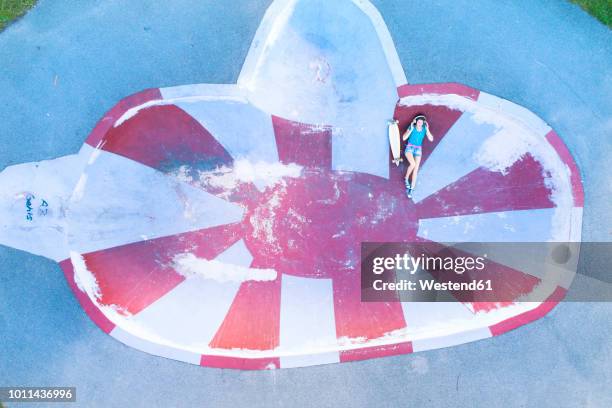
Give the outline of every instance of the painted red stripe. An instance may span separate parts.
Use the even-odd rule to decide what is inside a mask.
[[[413,95],[432,94],[455,94],[467,97],[476,101],[481,91],[459,83],[434,83],[432,84],[426,84],[408,85],[410,84],[403,85],[398,88],[398,94],[400,98]]]
[[[395,110],[394,116],[399,122],[399,127],[402,134],[405,132],[413,118],[419,113],[425,114],[427,116],[431,132],[434,137],[434,142],[429,142],[426,138],[423,143],[422,158],[422,164],[426,162],[427,158],[450,129],[462,115],[461,111],[451,109],[447,106],[421,105],[405,106],[398,104]],[[406,159],[404,159],[404,166],[400,166],[403,172],[405,173],[405,165],[407,165]],[[397,167],[391,163],[392,175],[397,171],[392,169]],[[402,142],[402,156],[405,146],[405,142]]]
[[[189,252],[200,258],[209,259],[213,258],[240,238],[241,226],[231,224],[203,230],[129,244],[86,254],[83,257],[88,268],[97,279],[101,293],[100,304],[116,305],[120,311],[136,314],[167,293],[186,278],[174,270],[173,259],[178,254]]]
[[[338,273],[333,279],[334,310],[337,338],[355,338],[374,339],[379,338],[392,331],[405,328],[406,324],[400,302],[361,302],[361,283],[359,277],[359,273],[353,270],[348,270],[344,273]]]
[[[284,119],[276,116],[272,116],[273,125],[275,133],[278,152],[280,161],[284,163],[295,163],[307,167],[313,167],[331,169],[332,151],[331,139],[332,133],[330,126],[317,126],[305,124]]]
[[[439,282],[467,283],[476,280],[491,280],[492,291],[479,291],[475,292],[457,291],[449,291],[453,296],[462,303],[470,303],[476,312],[493,310],[511,304],[521,296],[531,293],[537,285],[542,282],[539,278],[496,262],[486,258],[483,270],[468,270],[461,274],[453,270],[438,270],[430,269],[426,270]],[[410,252],[415,256],[424,255],[443,259],[448,257],[455,259],[461,257],[473,257],[473,255],[459,249],[448,247],[440,243],[423,240],[421,243],[412,243],[413,248]]]
[[[74,279],[74,271],[72,263],[70,259],[66,259],[66,260],[59,262],[59,264],[71,289],[77,298],[82,308],[94,323],[107,334],[111,332],[116,326],[109,320],[91,300],[87,294],[79,289]]]
[[[406,342],[402,343],[361,348],[358,349],[346,350],[340,352],[340,362],[347,362],[375,358],[398,355],[404,354],[408,354],[413,352],[412,342]]]
[[[222,356],[202,355],[200,363],[201,366],[205,366],[217,368],[224,368],[246,370],[254,370],[275,369],[280,368],[280,359],[276,357],[264,358],[243,358]]]
[[[151,89],[147,89],[124,98],[108,111],[96,125],[86,140],[86,143],[94,147],[96,147],[108,131],[125,112],[130,109],[152,100],[163,99],[158,88],[153,88]]]
[[[269,350],[276,348],[279,344],[280,320],[280,310],[281,274],[273,281],[249,281],[242,283],[226,316],[210,344],[212,348],[230,349]]]
[[[191,116],[181,109],[173,105],[159,105],[143,109],[134,116],[116,127],[111,128],[104,137],[103,149],[123,156],[139,162],[164,172],[174,171],[185,165],[192,171],[209,171],[223,165],[230,166],[232,162],[231,156],[216,139]]]
[[[570,171],[570,178],[574,200],[574,205],[577,207],[584,207],[584,192],[580,172],[569,150],[561,139],[553,129],[546,136],[546,138],[553,147],[561,159],[568,167]]]
[[[539,319],[547,314],[565,297],[566,291],[563,287],[558,287],[547,300],[534,309],[489,327],[493,336],[497,336]]]
[[[551,190],[545,184],[542,165],[527,153],[523,158],[512,165],[504,174],[481,168],[475,170],[439,191],[416,204],[419,219],[501,211],[552,208],[556,205],[550,200]]]

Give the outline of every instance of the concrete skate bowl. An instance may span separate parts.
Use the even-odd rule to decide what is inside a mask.
[[[356,360],[446,347],[498,335],[544,316],[560,301],[571,282],[572,274],[531,274],[509,264],[506,289],[516,302],[361,302],[359,261],[361,242],[513,242],[580,241],[583,194],[578,168],[561,140],[547,124],[526,109],[505,100],[459,84],[408,85],[389,34],[378,12],[366,1],[276,1],[270,7],[256,35],[237,85],[194,85],[146,90],[122,100],[101,119],[78,154],[88,157],[66,211],[66,236],[71,256],[59,263],[84,310],[102,330],[131,347],[157,355],[204,366],[246,369],[285,368]],[[417,111],[427,115],[435,141],[425,145],[419,183],[412,200],[405,197],[402,167],[390,162],[385,120],[398,117],[402,131]],[[543,302],[520,302],[521,297],[533,290],[546,291]],[[369,55],[372,64],[353,64],[357,55]],[[569,262],[575,267],[577,252]]]

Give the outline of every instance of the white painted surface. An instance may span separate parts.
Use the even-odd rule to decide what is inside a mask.
[[[253,259],[253,257],[247,247],[244,241],[242,239],[237,242],[224,251],[215,258],[217,261],[231,265],[243,266],[244,267],[249,267]]]
[[[418,236],[437,242],[545,242],[552,239],[552,227],[556,209],[539,209],[537,210],[528,210],[486,213],[425,219],[419,220]]]
[[[279,162],[274,131],[270,114],[265,113],[249,104],[244,100],[215,100],[182,102],[177,100],[176,105],[192,116],[219,141],[236,162],[247,162],[252,164],[253,170],[257,170],[257,162],[272,165]],[[264,188],[266,184],[253,172],[253,180],[260,190]]]
[[[248,93],[248,100],[263,110],[285,118],[309,124],[333,126],[332,165],[334,169],[365,172],[383,177],[388,177],[386,121],[391,118],[397,100],[396,81],[402,82],[396,62],[392,70],[387,59],[390,38],[380,39],[378,32],[369,15],[350,1],[332,2],[321,0],[302,2],[285,1],[273,3],[258,31],[237,84]],[[368,61],[363,61],[363,55],[369,55]]]
[[[535,133],[539,135],[545,135],[552,129],[544,121],[526,108],[494,95],[480,91],[478,99],[478,103],[491,109],[512,117],[521,122]]]
[[[169,347],[165,344],[160,344],[148,341],[148,340],[137,335],[134,335],[118,326],[111,331],[110,335],[124,344],[134,348],[148,353],[175,360],[187,362],[192,364],[199,365],[201,356],[199,354],[173,347]]]
[[[481,166],[476,160],[475,154],[484,142],[495,133],[495,127],[490,124],[477,122],[471,113],[464,113],[450,129],[438,144],[420,170],[418,178],[417,187],[413,192],[413,201],[418,202],[431,195]],[[424,149],[428,149],[427,140],[424,140]]]
[[[571,211],[570,236],[570,238],[566,241],[571,242],[581,242],[582,223],[583,211],[583,207],[573,207]]]
[[[0,244],[5,245],[58,261],[69,258],[69,251],[65,237],[66,211],[71,193],[81,174],[93,149],[85,144],[78,154],[66,156],[51,160],[21,164],[7,167],[0,174]],[[29,196],[31,208],[29,221],[26,205]]]
[[[330,363],[339,361],[339,355],[338,351],[328,352],[337,348],[337,341],[335,321],[332,280],[328,279],[313,279],[284,275],[282,279],[280,327],[280,340],[281,366],[286,367]]]
[[[420,339],[412,341],[413,351],[416,352],[452,346],[466,343],[491,337],[492,335],[488,327],[482,327],[484,328],[468,330],[464,329],[455,333],[434,337],[427,339]]]
[[[168,100],[172,100],[196,97],[204,95],[212,97],[222,97],[243,98],[243,92],[234,84],[191,84],[189,85],[185,85],[162,88],[159,89],[163,99]]]
[[[339,362],[339,352],[335,351],[309,354],[300,351],[300,354],[285,356],[280,356],[280,368],[288,368],[299,367],[337,363]]]
[[[370,19],[375,29],[384,52],[395,82],[396,87],[400,87],[408,82],[403,68],[390,33],[385,23],[381,14],[371,2],[367,0],[352,0],[354,4],[358,6]]]
[[[87,179],[81,190],[75,190],[67,212],[68,223],[67,236],[70,249],[80,253],[85,253],[149,239],[172,235],[240,221],[243,212],[242,208],[142,164],[112,153],[102,151],[94,163],[85,169]]]

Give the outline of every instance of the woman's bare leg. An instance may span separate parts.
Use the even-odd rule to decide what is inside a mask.
[[[409,163],[409,164],[405,177],[406,180],[410,179],[409,178],[411,173],[412,173],[416,166],[416,162],[414,157],[413,157],[412,153],[407,152],[405,155]]]
[[[415,164],[414,168],[412,171],[412,179],[411,186],[413,190],[416,187],[417,177],[420,165],[421,160],[421,156],[417,156],[414,158]]]

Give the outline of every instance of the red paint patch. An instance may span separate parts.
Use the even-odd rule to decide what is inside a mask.
[[[96,147],[108,131],[123,114],[130,109],[150,101],[163,98],[158,88],[153,88],[151,89],[147,89],[127,97],[123,99],[107,112],[97,124],[88,137],[85,142],[91,146]]]
[[[417,234],[412,201],[406,199],[403,189],[397,189],[385,179],[367,174],[329,172],[314,169],[303,173],[303,177],[287,179],[284,183],[266,191],[263,200],[248,210],[245,218],[248,222],[245,242],[258,265],[296,276],[333,279],[336,329],[338,337],[355,337],[378,338],[393,330],[404,328],[405,324],[400,303],[361,302],[359,265],[360,241],[400,241],[412,239]],[[225,337],[233,339],[245,337],[244,327],[242,332],[236,332]],[[251,313],[255,305],[240,306]],[[235,326],[240,328],[243,318],[236,321]]]
[[[280,368],[280,359],[275,357],[265,358],[244,358],[220,356],[208,355],[202,355],[201,358],[200,365],[216,368],[224,368],[246,370],[259,370]]]
[[[307,167],[316,167],[320,168],[331,169],[332,154],[331,141],[332,132],[330,127],[322,127],[295,122],[274,116],[272,116],[273,124],[280,161],[284,163],[295,163]]]
[[[347,362],[367,359],[398,355],[405,354],[409,354],[413,352],[412,342],[404,342],[406,343],[401,343],[355,349],[342,351],[340,353],[340,362]]]
[[[584,207],[584,192],[580,172],[570,152],[559,136],[552,129],[546,136],[546,138],[553,147],[561,159],[568,167],[570,171],[570,178],[574,200],[574,205],[577,207]]]
[[[174,105],[161,105],[147,108],[140,111],[133,117],[127,120],[117,127],[110,129],[105,136],[102,149],[121,155],[164,172],[176,170],[185,164],[191,169],[209,171],[223,165],[230,166],[233,160],[220,143],[190,115]]]
[[[398,88],[398,95],[402,98],[407,96],[427,94],[454,94],[463,96],[477,101],[480,91],[465,85],[458,83],[434,83],[430,84],[408,85],[410,84],[403,85]]]
[[[107,319],[105,315],[101,311],[91,300],[87,294],[79,289],[74,279],[74,271],[72,263],[70,259],[66,259],[66,260],[59,262],[59,264],[71,289],[77,298],[82,308],[93,322],[102,330],[106,333],[109,334],[115,327],[114,323]]]
[[[503,211],[551,208],[556,207],[550,198],[551,191],[545,184],[543,176],[543,167],[528,153],[520,160],[516,162],[507,170],[507,175],[481,168],[475,170],[434,194],[416,204],[419,219]]]
[[[268,350],[273,349],[279,345],[280,318],[280,308],[281,274],[275,281],[249,281],[242,283],[224,320],[210,344],[211,348],[230,349]]]
[[[392,331],[405,328],[406,324],[400,302],[361,302],[361,282],[358,269],[348,269],[343,273],[337,273],[333,281],[334,308],[337,338],[360,338],[367,340],[379,338]]]
[[[536,320],[546,315],[564,298],[566,291],[563,287],[558,287],[547,300],[534,309],[514,317],[508,319],[489,327],[493,336],[497,336],[512,330]]]
[[[358,269],[359,261],[360,241],[379,242],[409,240],[416,236],[417,226],[412,202],[406,199],[404,190],[395,188],[386,179],[366,174],[329,172],[325,171],[304,172],[303,177],[287,179],[285,183],[266,190],[262,200],[247,209],[245,242],[257,262],[263,266],[296,276],[333,278],[345,274],[347,265]],[[359,272],[355,270],[355,281],[359,282]]]

